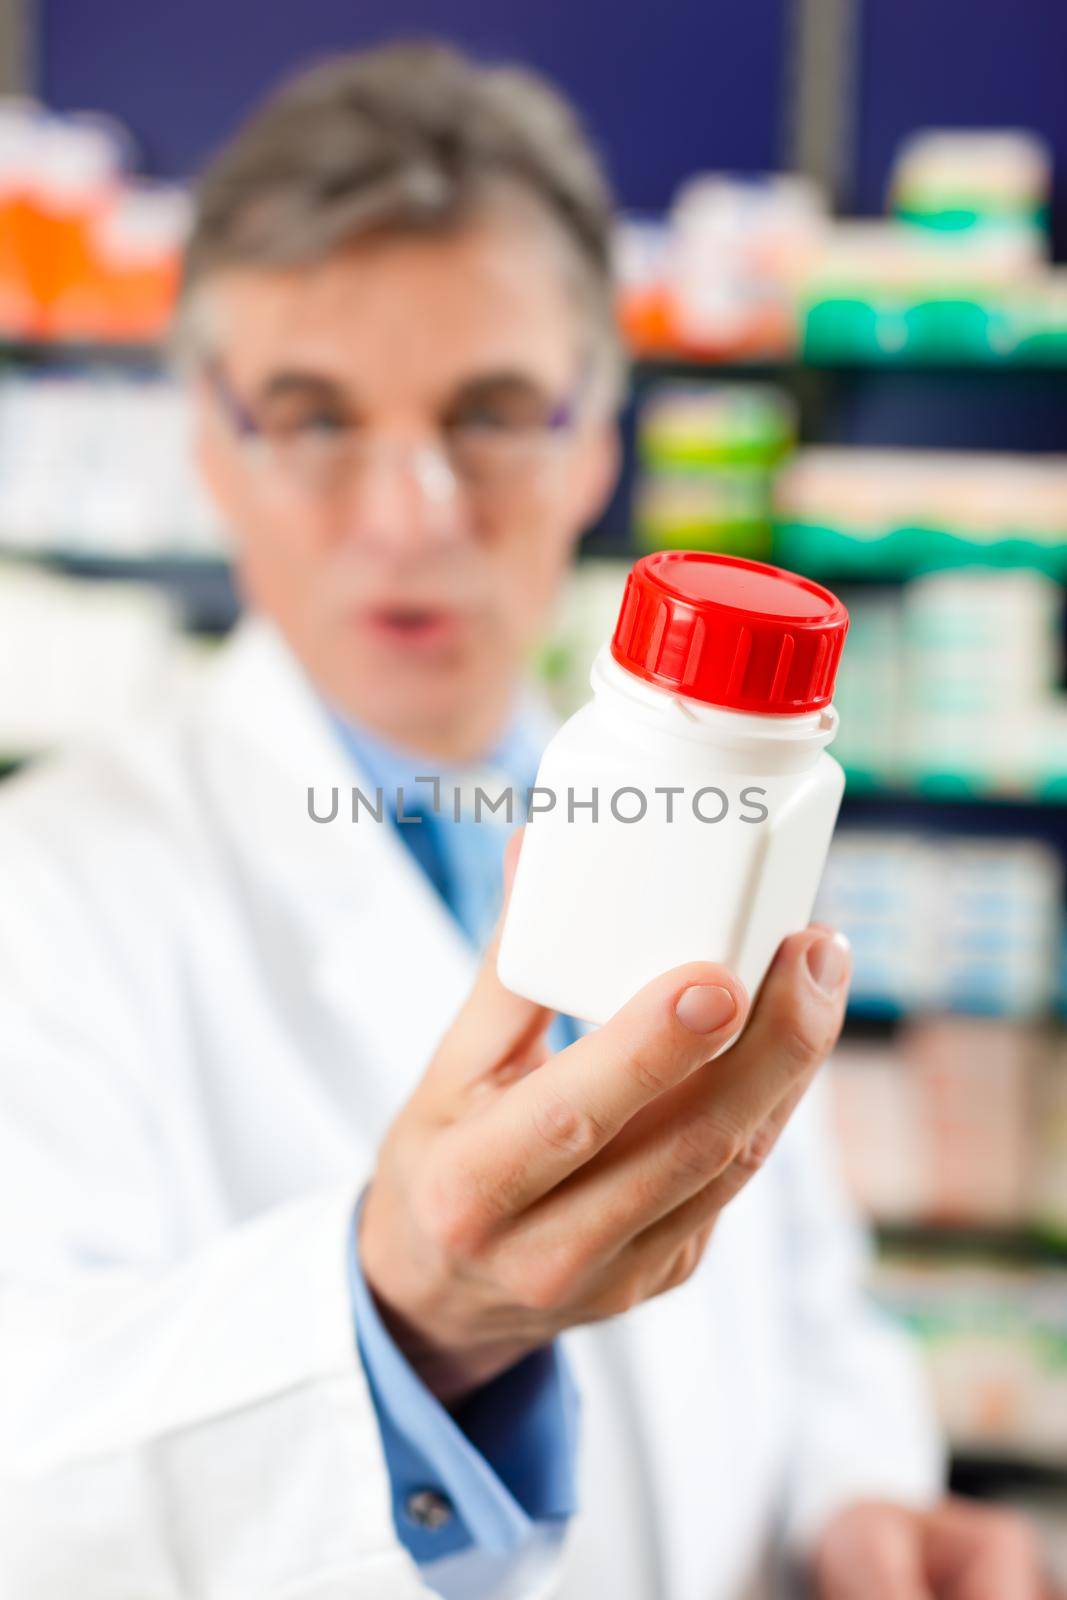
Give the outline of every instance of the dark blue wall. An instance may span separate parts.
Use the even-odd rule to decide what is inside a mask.
[[[883,207],[885,181],[895,147],[909,130],[918,126],[1011,126],[1032,128],[1051,142],[1056,158],[1055,228],[1059,255],[1067,252],[1067,5],[1064,0],[867,0],[865,8],[855,164],[856,200],[862,209],[876,211]]]
[[[680,178],[702,165],[752,171],[782,163],[785,143],[788,34],[792,0],[590,0],[213,0],[40,0],[41,95],[58,108],[90,107],[114,112],[135,132],[147,170],[182,175],[192,170],[280,75],[317,56],[405,32],[443,34],[484,55],[520,59],[550,72],[581,104],[627,206],[662,208]],[[919,125],[1025,125],[1050,138],[1058,159],[1056,223],[1060,255],[1067,254],[1067,91],[1064,87],[1067,0],[858,0],[863,10],[850,201],[860,210],[881,211],[892,152],[905,134]],[[998,381],[894,377],[857,372],[848,379],[823,427],[830,438],[885,442],[1061,449],[1067,436],[1067,393],[1058,374],[1046,379],[1007,374]]]
[[[222,0],[184,0],[172,6],[141,0],[42,0],[42,96],[56,107],[92,106],[116,113],[135,131],[150,169],[168,173],[187,173],[230,131],[240,114],[282,74],[323,53],[403,34],[441,34],[485,56],[515,58],[549,72],[582,105],[626,203],[642,208],[664,206],[677,179],[701,163],[755,170],[775,163],[780,152],[784,0],[745,0],[739,14],[708,0],[618,0],[609,8],[600,0],[393,0]]]
[[[242,112],[284,72],[320,54],[387,37],[398,31],[444,34],[486,55],[518,58],[549,71],[580,102],[605,153],[622,198],[631,207],[663,206],[679,178],[702,164],[753,171],[781,162],[785,135],[785,51],[791,0],[558,0],[227,0],[39,0],[41,93],[58,108],[91,107],[115,112],[133,129],[149,170],[186,174],[229,132]],[[856,118],[853,199],[863,210],[880,210],[891,153],[902,135],[918,124],[1024,124],[1052,139],[1059,157],[1059,223],[1062,238],[1067,184],[1067,96],[1063,80],[1067,26],[1066,0],[866,0],[862,7],[860,94]]]

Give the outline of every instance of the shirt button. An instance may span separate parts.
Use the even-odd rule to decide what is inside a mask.
[[[435,1489],[426,1488],[411,1492],[405,1502],[405,1514],[417,1526],[428,1531],[436,1531],[448,1524],[454,1516],[454,1507],[446,1495]]]

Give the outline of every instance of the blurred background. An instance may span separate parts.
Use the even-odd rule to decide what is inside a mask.
[[[615,0],[607,33],[603,12],[550,0],[414,2],[304,0],[300,7],[194,0],[166,9],[128,0],[0,0],[0,759],[5,770],[114,721],[171,673],[195,671],[235,618],[223,536],[190,471],[182,395],[167,370],[165,339],[193,172],[277,77],[319,55],[404,33],[429,32],[546,70],[577,99],[606,158],[623,208],[618,231],[619,314],[634,353],[623,484],[584,554],[537,666],[563,711],[586,697],[590,655],[611,627],[625,569],[640,550],[679,543],[769,558],[822,579],[846,598],[853,621],[838,698],[848,789],[820,907],[856,947],[854,1002],[832,1073],[845,1166],[880,1240],[872,1288],[924,1342],[953,1447],[956,1486],[1027,1505],[1067,1551],[1067,965],[1063,879],[1067,831],[1067,705],[1063,605],[1067,568],[1067,265],[1067,98],[1063,91],[1063,10],[1052,0],[748,0],[748,4]]]

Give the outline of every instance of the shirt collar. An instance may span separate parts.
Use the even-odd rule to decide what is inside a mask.
[[[437,775],[445,784],[460,783],[473,770],[488,769],[500,774],[519,790],[533,785],[541,755],[553,728],[553,721],[543,700],[530,686],[523,686],[515,697],[501,734],[480,756],[466,763],[450,763],[382,738],[361,721],[327,707],[331,723],[347,754],[375,787],[380,787],[386,794],[402,786],[410,795],[416,779]]]

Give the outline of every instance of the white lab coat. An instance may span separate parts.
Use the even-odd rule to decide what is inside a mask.
[[[772,1593],[775,1550],[801,1546],[833,1507],[868,1491],[923,1501],[938,1489],[940,1454],[911,1352],[865,1310],[855,1289],[860,1239],[842,1201],[812,1095],[767,1165],[723,1217],[701,1267],[686,1285],[619,1320],[565,1336],[583,1398],[579,1512],[560,1550],[549,1539],[526,1567],[502,1574],[478,1555],[460,1555],[421,1576],[393,1531],[384,1455],[352,1335],[344,1259],[351,1210],[387,1124],[413,1086],[470,983],[475,958],[389,826],[309,820],[306,790],[356,782],[299,668],[266,623],[245,623],[200,687],[111,746],[65,758],[5,784],[0,807],[0,1600],[416,1600],[432,1594],[576,1600],[727,1600]]]

